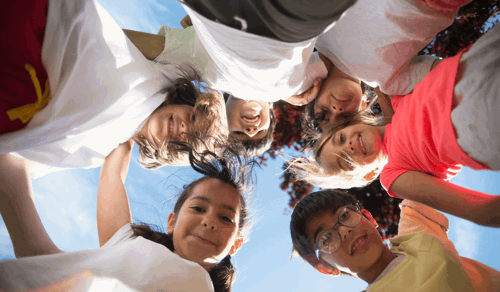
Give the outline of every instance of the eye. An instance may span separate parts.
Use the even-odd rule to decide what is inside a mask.
[[[191,121],[194,123],[196,120],[196,113],[193,112],[191,115]]]
[[[320,112],[317,114],[315,116],[316,123],[321,124],[319,123],[328,122],[328,119],[326,119],[327,111],[325,108],[321,108]]]
[[[341,133],[339,136],[339,139],[342,144],[345,142],[345,138],[344,134]]]
[[[191,206],[191,209],[199,213],[205,212],[203,211],[205,210],[201,207],[197,206],[193,206],[192,208]]]
[[[320,242],[320,244],[319,244],[321,248],[326,247],[328,247],[330,243],[332,237],[331,232],[327,232],[321,237]]]
[[[240,131],[233,131],[234,134],[239,135],[244,135],[244,132]]]
[[[234,220],[226,216],[222,216],[220,217],[221,219],[222,220],[228,223],[234,223]]]
[[[345,211],[344,213],[340,215],[339,220],[341,223],[344,222],[349,219],[350,213],[349,215],[349,211]]]

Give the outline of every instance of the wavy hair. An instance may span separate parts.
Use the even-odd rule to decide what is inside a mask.
[[[224,101],[220,92],[209,88],[201,84],[201,80],[199,74],[191,67],[192,75],[182,69],[178,68],[183,76],[175,80],[172,86],[166,90],[166,96],[165,100],[155,111],[167,105],[188,105],[201,112],[204,122],[195,128],[193,132],[184,134],[183,141],[192,145],[192,148],[200,152],[204,150],[206,145],[210,146],[208,150],[218,152],[218,145],[224,144],[228,136],[227,120]],[[149,169],[154,169],[166,165],[180,166],[189,164],[187,153],[179,150],[177,145],[171,141],[165,141],[160,147],[156,147],[152,140],[151,142],[141,135],[135,135],[134,140],[139,146],[139,164],[143,167]]]
[[[348,126],[358,124],[365,124],[373,126],[378,126],[385,125],[384,119],[380,117],[375,117],[368,114],[368,110],[363,110],[343,120],[336,123],[320,134],[319,138],[313,142],[312,153],[304,157],[298,158],[290,162],[290,170],[299,180],[303,180],[318,187],[325,188],[340,188],[347,189],[353,187],[361,187],[367,185],[377,177],[375,176],[370,180],[365,179],[361,172],[367,169],[356,168],[354,171],[345,171],[332,175],[322,166],[322,162],[320,156],[322,149],[325,144],[336,132],[345,128]],[[380,155],[369,167],[374,170],[377,168],[382,169],[387,162],[386,155]]]
[[[175,204],[173,212],[177,215],[185,202],[192,194],[194,188],[202,182],[212,178],[227,184],[234,188],[240,196],[240,217],[238,223],[238,232],[240,237],[247,239],[251,223],[248,202],[248,198],[252,192],[253,180],[253,168],[257,163],[253,161],[243,161],[230,149],[224,152],[224,156],[218,156],[213,152],[206,150],[200,154],[187,143],[183,142],[171,142],[177,146],[178,151],[186,153],[190,164],[194,170],[203,175],[203,177],[192,182],[184,187]],[[230,292],[232,284],[235,278],[236,270],[231,261],[231,256],[227,255],[210,270],[209,274],[213,284],[215,292]],[[131,225],[135,235],[140,236],[152,241],[163,245],[174,252],[173,235],[165,233],[160,231],[161,229],[153,225],[139,224],[141,225]]]

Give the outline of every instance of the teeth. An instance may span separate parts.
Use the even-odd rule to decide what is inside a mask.
[[[365,152],[366,154],[366,150],[363,143],[362,144],[361,136],[358,137],[360,138],[358,138],[362,149],[364,154]]]
[[[364,236],[360,238],[359,238],[354,245],[352,249],[352,253],[351,251],[352,254],[359,246],[364,240],[365,237]]]

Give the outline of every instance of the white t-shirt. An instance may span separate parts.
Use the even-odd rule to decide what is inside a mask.
[[[241,99],[274,102],[308,89],[312,84],[316,75],[325,78],[328,72],[322,61],[316,54],[311,58],[316,38],[296,43],[288,43],[248,33],[210,20],[201,15],[184,5],[187,12],[190,16],[194,28],[180,29],[173,29],[163,26],[158,33],[166,36],[165,48],[161,55],[156,59],[157,62],[179,64],[184,63],[193,67],[199,71],[203,80],[212,88],[230,93]]]
[[[416,0],[358,0],[331,29],[320,36],[315,44],[318,51],[328,57],[337,68],[349,75],[362,80],[373,87],[379,86],[384,93],[391,95],[406,95],[428,74],[433,62],[439,57],[429,56],[415,56],[418,52],[431,42],[437,33],[453,23],[456,12],[446,13],[440,13],[420,3]]]
[[[213,291],[213,286],[209,274],[198,264],[181,258],[164,246],[145,239],[141,237],[134,237],[129,223],[114,234],[112,238],[101,248],[49,255],[22,258],[15,260],[0,262],[0,289],[33,289],[59,281],[82,270],[89,270],[94,274],[101,277],[115,278],[130,287],[142,291],[189,291],[196,292]]]
[[[134,135],[137,128],[165,99],[164,89],[170,87],[180,73],[173,64],[161,69],[151,65],[148,61],[130,41],[112,17],[96,1],[50,0],[44,40],[42,50],[42,61],[48,74],[52,97],[47,106],[37,113],[24,129],[0,136],[0,153],[16,152],[16,155],[50,166],[66,168],[91,167],[100,166],[105,158],[114,148]]]

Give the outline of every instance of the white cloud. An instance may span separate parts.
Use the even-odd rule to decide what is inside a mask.
[[[450,224],[449,239],[453,242],[458,253],[461,256],[469,258],[477,258],[479,255],[479,246],[480,242],[481,232],[478,225],[469,221],[464,220],[460,218],[455,217],[450,219]]]

